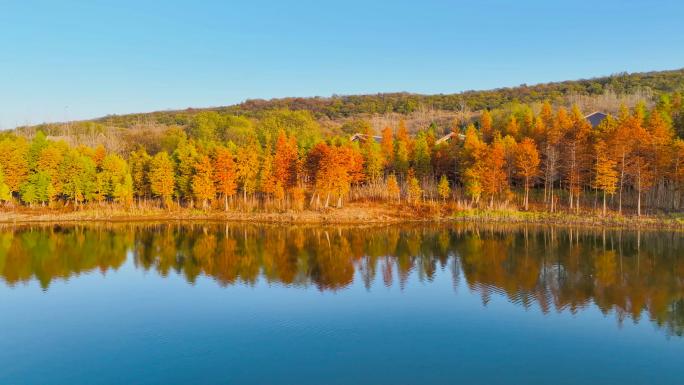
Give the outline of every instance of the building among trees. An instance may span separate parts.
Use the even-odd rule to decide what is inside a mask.
[[[357,142],[362,143],[366,142],[369,138],[371,138],[376,142],[380,144],[382,140],[382,136],[364,134],[362,133],[356,133],[351,136],[349,140],[352,142]]]
[[[593,128],[596,128],[608,115],[605,113],[598,111],[597,111],[585,116],[585,119],[590,123]]]

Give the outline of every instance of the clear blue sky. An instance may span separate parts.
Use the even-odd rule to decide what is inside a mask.
[[[0,0],[0,127],[8,128],[27,123],[88,118],[109,114],[234,104],[248,98],[391,92],[445,93],[607,75],[615,72],[684,68],[684,0],[514,1],[510,0],[450,1],[296,1],[103,1],[97,0],[65,1]]]

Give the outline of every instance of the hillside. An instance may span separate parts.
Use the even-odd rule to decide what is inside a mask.
[[[666,71],[620,74],[603,77],[480,91],[473,91],[444,95],[423,95],[406,93],[256,100],[249,100],[233,106],[162,111],[110,116],[78,122],[52,123],[16,128],[19,135],[31,138],[40,130],[53,139],[63,140],[70,144],[91,146],[104,145],[107,149],[124,155],[141,144],[153,152],[174,146],[164,144],[170,131],[179,130],[187,132],[201,130],[203,125],[214,131],[222,133],[217,139],[238,141],[247,132],[309,130],[308,134],[325,138],[337,136],[347,137],[352,133],[369,129],[379,133],[385,126],[396,127],[402,120],[410,132],[415,133],[430,126],[438,136],[476,121],[483,109],[491,110],[495,125],[504,125],[509,115],[515,114],[522,118],[530,108],[537,114],[542,101],[549,101],[555,106],[569,107],[575,103],[586,113],[597,110],[616,113],[620,105],[631,107],[642,101],[650,108],[660,94],[684,91],[684,69]],[[684,124],[675,122],[676,128]]]
[[[309,110],[319,117],[323,116],[333,119],[362,114],[373,114],[394,113],[409,114],[423,107],[439,110],[451,111],[493,109],[500,108],[511,102],[532,103],[548,100],[552,102],[563,103],[569,96],[584,95],[601,95],[608,91],[621,95],[632,94],[648,89],[657,92],[667,92],[680,91],[684,86],[684,68],[678,70],[629,74],[625,73],[605,77],[540,84],[529,86],[523,84],[517,87],[478,91],[468,91],[453,94],[425,95],[404,93],[365,95],[336,96],[329,98],[291,98],[266,100],[249,100],[236,106],[225,108],[226,112],[251,113],[278,108],[286,108],[296,110]]]
[[[434,122],[439,126],[449,126],[454,119],[465,121],[470,119],[483,109],[496,110],[518,104],[532,104],[548,101],[555,105],[580,104],[581,109],[614,109],[618,103],[634,104],[634,100],[651,99],[657,94],[684,91],[684,68],[675,70],[638,73],[623,73],[589,79],[573,80],[532,85],[448,94],[426,95],[407,93],[385,93],[370,95],[352,95],[325,97],[287,98],[266,100],[254,99],[232,106],[162,111],[121,115],[112,115],[83,122],[88,130],[107,134],[117,128],[154,130],[158,126],[187,126],[198,113],[211,111],[229,115],[239,115],[257,119],[274,110],[283,109],[309,111],[322,126],[333,132],[354,118],[363,118],[370,121],[376,130],[387,124],[396,124],[399,119],[405,119],[410,130],[414,131]],[[29,127],[18,127],[18,131],[30,135],[38,129],[49,132],[56,136],[68,136],[75,123],[48,123]]]
[[[451,94],[426,95],[407,93],[383,93],[371,95],[347,95],[327,97],[287,98],[266,100],[260,99],[252,99],[233,106],[156,112],[103,117],[94,121],[111,125],[126,127],[137,124],[141,120],[150,120],[166,124],[178,123],[180,116],[185,116],[208,110],[226,113],[257,116],[265,111],[277,109],[304,110],[312,112],[316,118],[324,118],[332,120],[347,118],[355,115],[396,113],[401,114],[411,114],[423,108],[434,110],[451,111],[494,109],[500,108],[514,102],[530,104],[547,100],[557,104],[566,103],[568,98],[576,96],[597,96],[610,92],[620,95],[649,91],[656,93],[680,91],[684,90],[684,68],[675,70],[638,73],[622,73],[598,78],[565,81],[479,91],[469,91]]]

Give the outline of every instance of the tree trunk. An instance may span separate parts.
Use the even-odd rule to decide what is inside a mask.
[[[572,189],[570,186],[569,195],[569,209],[572,210],[573,206],[573,197],[574,195],[572,191]]]
[[[529,177],[526,177],[525,184],[525,200],[524,202],[525,210],[528,211],[529,197]]]
[[[603,214],[605,217],[606,213],[606,193],[604,189],[603,194]]]
[[[310,202],[309,206],[312,207],[313,207],[314,199],[315,201],[316,191],[314,191],[311,196]]]
[[[621,170],[620,184],[619,195],[619,213],[622,214],[622,197],[623,189],[624,177],[625,169],[624,171],[625,165],[625,156],[624,152],[622,153]]]

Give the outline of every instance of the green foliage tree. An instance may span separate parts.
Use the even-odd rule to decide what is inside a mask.
[[[1,168],[0,171],[0,202],[5,203],[9,202],[12,198],[11,192],[8,185],[5,183],[4,179],[4,173]]]
[[[60,184],[62,187],[62,193],[66,199],[74,202],[77,206],[82,203],[95,197],[96,189],[96,176],[97,172],[95,162],[91,157],[82,153],[75,149],[72,149],[65,153],[59,168]]]
[[[22,202],[30,207],[37,201],[37,197],[36,188],[33,183],[24,183],[20,189],[20,194]]]
[[[176,192],[178,195],[179,199],[191,199],[193,195],[192,192],[192,181],[194,174],[196,162],[198,158],[198,153],[195,145],[192,140],[181,140],[174,152],[176,185],[177,187]]]
[[[280,109],[266,112],[262,119],[258,123],[256,127],[259,138],[262,143],[274,143],[280,131],[284,131],[288,137],[295,137],[299,147],[306,149],[311,148],[314,144],[320,140],[321,133],[321,129],[318,123],[309,111],[293,111]]]
[[[400,140],[395,141],[396,150],[395,148],[394,165],[394,169],[397,173],[401,175],[405,175],[408,171],[409,167],[409,152],[408,145],[406,141]]]
[[[363,119],[354,119],[345,123],[339,128],[343,133],[349,136],[354,135],[352,134],[359,133],[369,135],[372,133],[372,126],[367,120]]]
[[[418,178],[424,178],[428,176],[430,172],[431,168],[431,156],[426,137],[425,133],[420,133],[415,141],[414,147],[413,162],[413,167],[415,171]]]
[[[31,142],[28,152],[28,165],[30,170],[36,170],[38,161],[41,155],[43,150],[48,147],[49,143],[45,134],[43,131],[39,130],[36,134]]]
[[[113,199],[118,203],[126,205],[131,205],[132,201],[133,203],[134,193],[133,180],[131,175],[127,172],[121,182],[116,184],[112,193]]]
[[[49,204],[53,201],[56,191],[53,185],[51,176],[46,171],[41,171],[31,175],[27,181],[22,186],[20,193],[23,202],[29,205],[36,203]]]
[[[383,175],[385,160],[380,144],[374,140],[367,140],[363,145],[362,152],[363,152],[365,172],[369,181],[377,181]]]
[[[220,113],[215,111],[202,111],[194,116],[188,127],[189,137],[195,140],[199,143],[209,143],[217,141],[224,142],[231,141],[241,145],[245,143],[254,130],[254,126],[251,120],[244,116],[238,116],[231,114]]]

